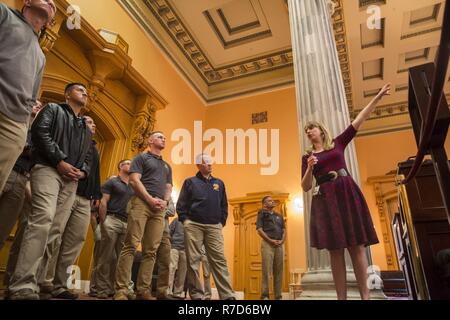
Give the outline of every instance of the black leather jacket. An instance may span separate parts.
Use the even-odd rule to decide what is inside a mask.
[[[50,166],[56,168],[58,163],[63,160],[86,173],[88,177],[90,170],[90,166],[92,135],[89,129],[85,123],[84,118],[79,121],[68,104],[61,104],[49,103],[46,107],[39,112],[31,127],[32,153],[33,163]],[[81,145],[80,151],[77,155],[69,147],[74,144]],[[74,127],[78,125],[83,127],[80,128],[81,134],[74,134]]]

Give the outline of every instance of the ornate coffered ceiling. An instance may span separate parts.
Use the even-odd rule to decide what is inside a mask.
[[[156,41],[207,104],[242,95],[294,84],[293,59],[290,35],[288,8],[285,0],[117,0],[129,13],[151,38]],[[373,98],[384,83],[389,82],[393,85],[392,93],[375,112],[365,129],[368,134],[411,127],[407,113],[408,87],[408,68],[433,61],[439,44],[443,13],[443,0],[332,0],[334,11],[332,17],[337,47],[350,113],[353,117]],[[377,28],[370,28],[371,18],[376,8],[381,15]],[[445,90],[450,94],[450,83],[447,83]]]
[[[197,91],[207,103],[252,92],[294,84],[293,63],[287,6],[283,0],[197,0],[193,1],[183,0],[118,0],[150,36],[154,38],[172,59]]]
[[[352,116],[356,115],[378,92],[384,83],[390,82],[392,86],[391,96],[385,98],[382,103],[376,110],[365,127],[365,133],[386,132],[410,127],[410,121],[408,113],[408,68],[434,61],[437,53],[441,32],[444,4],[444,0],[346,0],[342,1],[345,14],[346,36],[348,43],[352,84],[352,94],[354,105]],[[381,16],[380,24],[374,28],[370,25],[375,26],[373,17],[378,11]],[[447,99],[450,99],[450,82],[447,82],[444,89],[447,94]],[[450,69],[446,77],[450,77]]]

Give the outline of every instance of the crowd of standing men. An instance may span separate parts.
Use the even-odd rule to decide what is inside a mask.
[[[153,132],[149,138],[147,150],[133,158],[120,161],[117,174],[100,185],[100,158],[94,138],[96,131],[94,119],[82,113],[88,102],[88,91],[83,83],[68,83],[63,91],[65,103],[49,103],[44,107],[37,99],[45,65],[45,57],[39,45],[41,31],[52,23],[56,10],[53,0],[24,0],[22,11],[12,10],[0,2],[0,164],[0,250],[17,222],[18,226],[10,253],[4,281],[7,288],[6,298],[14,300],[36,300],[46,298],[77,299],[79,295],[67,287],[70,271],[80,255],[90,224],[95,234],[94,264],[91,276],[90,295],[102,299],[126,300],[181,299],[187,288],[191,300],[211,299],[210,273],[214,279],[220,299],[235,299],[224,253],[224,241],[222,231],[228,216],[228,203],[224,182],[212,175],[211,159],[203,153],[196,158],[198,173],[184,181],[176,207],[171,198],[172,188],[172,168],[161,156],[167,141],[162,131]],[[271,218],[273,206],[266,204],[269,216],[263,215],[258,226],[260,235],[272,248],[281,247],[284,240],[284,223],[282,232],[264,233],[264,223],[270,222],[269,229],[283,221]],[[279,258],[282,251],[268,248],[263,250]],[[155,265],[158,271],[156,287],[152,291],[152,282]],[[139,266],[134,282],[132,269],[139,255]],[[169,226],[169,221],[177,212],[178,216]],[[268,238],[272,233],[276,238],[276,243]],[[279,289],[281,281],[279,276],[276,283]],[[203,281],[200,276],[202,264]]]
[[[53,0],[25,0],[21,11],[11,9],[0,2],[0,120],[0,248],[2,248],[14,225],[18,225],[4,281],[7,287],[7,298],[14,300],[33,300],[52,297],[64,299],[75,299],[79,296],[67,287],[70,267],[75,264],[83,246],[90,223],[96,232],[96,241],[90,294],[101,298],[154,300],[151,289],[155,263],[158,269],[157,298],[171,299],[174,288],[178,298],[184,290],[183,271],[196,276],[191,280],[187,276],[187,287],[193,299],[204,298],[202,288],[198,283],[198,267],[206,255],[211,263],[211,271],[219,287],[219,294],[222,299],[234,298],[223,250],[223,240],[220,247],[213,242],[217,240],[227,216],[227,201],[223,182],[211,176],[211,165],[201,157],[199,190],[183,186],[181,206],[176,210],[171,198],[172,184],[172,169],[162,158],[161,153],[165,146],[165,135],[161,132],[154,132],[149,139],[148,149],[131,160],[123,160],[118,164],[119,173],[100,186],[100,159],[94,138],[96,129],[93,119],[82,113],[88,102],[88,91],[82,83],[69,83],[64,90],[65,103],[49,103],[43,108],[37,99],[45,66],[45,57],[39,45],[40,33],[52,23],[57,10]],[[174,214],[181,211],[185,230],[176,229],[177,235],[184,231],[183,248],[172,249],[168,218]],[[217,211],[217,219],[205,222],[189,215],[195,206],[199,216],[205,209]],[[139,247],[141,258],[136,283],[132,282],[132,268]],[[195,192],[205,192],[209,198],[196,198]],[[184,255],[189,263],[183,265]]]

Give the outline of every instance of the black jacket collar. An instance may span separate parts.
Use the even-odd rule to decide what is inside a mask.
[[[213,180],[214,178],[211,174],[209,178],[210,179],[205,178],[201,173],[200,170],[198,173],[197,171],[196,177],[205,182],[208,182]]]

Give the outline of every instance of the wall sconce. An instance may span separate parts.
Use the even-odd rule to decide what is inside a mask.
[[[175,185],[172,189],[171,196],[174,203],[175,204],[176,204],[178,200],[179,194],[178,190],[175,187]]]
[[[303,203],[303,201],[301,197],[295,197],[293,203],[294,203],[294,207],[295,211],[300,213],[301,212],[302,212],[304,208]]]

